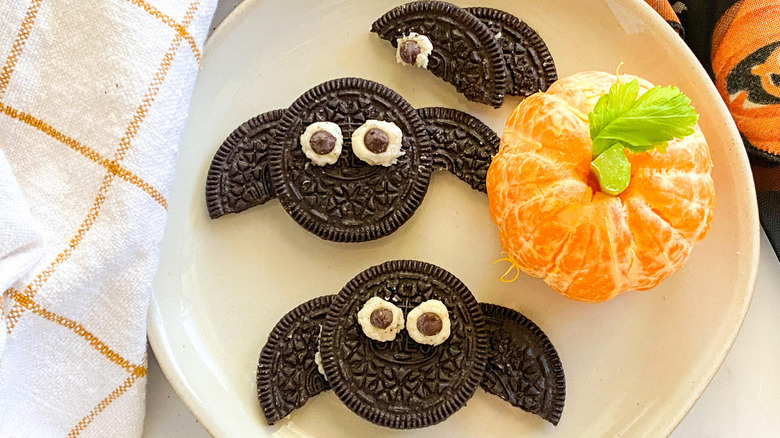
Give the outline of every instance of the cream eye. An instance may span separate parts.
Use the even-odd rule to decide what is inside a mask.
[[[421,68],[427,68],[429,57],[433,48],[433,44],[427,36],[412,32],[408,35],[396,39],[397,46],[396,55],[397,62],[406,65],[414,65]]]
[[[429,300],[422,303],[410,311],[407,316],[406,327],[407,331],[412,339],[420,344],[433,345],[439,345],[448,339],[450,335],[450,322],[448,310],[444,304],[438,300]]]
[[[403,329],[403,314],[400,308],[388,301],[378,297],[371,297],[358,312],[357,317],[360,325],[364,333],[370,338],[375,340],[384,342],[394,340],[398,332]]]
[[[340,128],[337,124],[330,122],[316,122],[309,125],[300,137],[300,141],[303,152],[315,165],[322,166],[336,163],[342,150],[343,140],[342,132]]]
[[[353,153],[363,161],[371,165],[381,165],[387,167],[393,165],[404,153],[401,149],[402,146],[403,134],[401,130],[398,126],[391,122],[375,120],[367,120],[364,124],[357,128],[353,133],[351,138]]]

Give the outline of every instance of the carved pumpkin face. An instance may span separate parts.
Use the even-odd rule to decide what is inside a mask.
[[[780,157],[780,41],[777,37],[777,17],[780,12],[780,4],[769,5],[759,0],[744,0],[735,4],[720,20],[716,27],[713,38],[712,66],[716,81],[716,86],[727,105],[739,129],[750,146]]]
[[[730,102],[738,103],[744,109],[760,108],[769,105],[775,105],[780,104],[780,42],[775,42],[760,48],[741,60],[728,74],[725,82]]]
[[[764,63],[751,67],[751,73],[760,78],[762,90],[776,98],[776,103],[780,102],[780,41],[764,47],[769,48],[774,47],[774,49]]]

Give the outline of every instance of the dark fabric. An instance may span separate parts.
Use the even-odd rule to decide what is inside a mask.
[[[710,61],[712,34],[718,20],[737,0],[669,0],[675,10],[685,31],[685,41],[707,70],[711,77],[713,76]]]
[[[752,0],[669,0],[669,4],[677,15],[685,32],[679,32],[710,75],[715,80],[711,62],[713,40],[715,36],[716,45],[733,43],[723,37],[723,31],[728,25],[736,12]],[[743,134],[743,140],[751,163],[758,198],[760,221],[779,260],[780,258],[780,157],[761,148],[755,147]],[[660,5],[654,0],[646,0],[673,28],[677,25],[668,16],[668,9]],[[775,5],[780,9],[780,1],[767,0],[762,5]],[[772,78],[780,77],[780,71],[772,71]],[[723,15],[727,15],[726,19],[718,23]],[[768,39],[767,44],[775,42]],[[730,10],[735,3],[740,3]]]
[[[777,158],[758,150],[756,153],[749,155],[751,162],[757,193],[760,220],[763,228],[775,252],[780,260],[780,163],[777,162]],[[759,156],[762,154],[769,155],[772,159]]]
[[[758,193],[759,212],[761,219],[761,223],[776,254],[780,254],[780,191],[767,191]]]

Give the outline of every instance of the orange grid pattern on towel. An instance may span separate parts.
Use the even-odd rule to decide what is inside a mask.
[[[55,323],[77,335],[109,361],[127,371],[129,375],[124,381],[105,397],[73,427],[67,437],[78,437],[97,416],[147,374],[145,354],[140,364],[135,364],[117,353],[80,323],[48,310],[34,299],[37,292],[60,265],[66,262],[95,222],[115,177],[119,177],[144,191],[162,207],[167,209],[167,202],[161,192],[120,164],[127,153],[157,96],[182,42],[186,41],[191,49],[196,63],[200,63],[200,53],[193,37],[187,29],[199,8],[199,0],[193,0],[189,5],[180,24],[144,0],[124,0],[137,6],[175,31],[175,35],[143,97],[126,129],[115,151],[113,159],[104,157],[91,148],[79,142],[35,116],[11,107],[3,102],[4,93],[12,79],[15,67],[35,23],[42,0],[33,0],[28,7],[11,49],[0,70],[0,115],[19,121],[46,134],[95,163],[105,168],[106,172],[92,206],[68,246],[20,292],[14,289],[7,289],[3,294],[11,299],[12,303],[6,317],[8,335],[26,311]]]
[[[126,378],[122,383],[107,396],[91,411],[71,429],[66,438],[77,438],[83,430],[90,424],[95,417],[106,409],[111,403],[117,399],[133,386],[136,381],[143,376],[133,373]]]
[[[43,0],[33,0],[27,10],[21,26],[14,41],[9,55],[5,61],[0,72],[0,98],[1,100],[10,81],[11,75],[22,52],[25,44],[29,36],[34,22],[41,4]]]
[[[125,0],[131,3],[142,8],[142,9],[174,30],[187,41],[191,49],[196,60],[200,65],[201,56],[194,39],[187,29],[189,23],[185,17],[183,24],[179,24],[171,17],[163,13],[158,9],[144,0]]]
[[[24,295],[13,289],[9,289],[6,293],[10,298],[24,308],[43,318],[70,330],[77,335],[84,339],[100,353],[113,363],[118,365],[130,373],[139,377],[144,377],[147,373],[146,368],[142,365],[135,365],[114,351],[82,325],[71,319],[58,315],[53,312],[47,310],[31,298]]]
[[[52,127],[43,121],[9,106],[4,104],[0,100],[0,113],[33,127],[55,139],[103,167],[111,174],[119,177],[136,186],[145,192],[153,199],[160,204],[163,208],[167,208],[167,202],[162,194],[154,187],[130,171],[121,166],[118,162],[121,158],[110,160],[104,157],[89,147],[73,139]],[[134,130],[137,131],[137,125]]]

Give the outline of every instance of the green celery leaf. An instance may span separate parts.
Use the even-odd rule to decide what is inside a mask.
[[[617,82],[611,86],[608,93],[601,96],[592,110],[588,115],[591,139],[595,139],[599,132],[621,114],[629,110],[635,102],[638,95],[639,89],[638,81],[635,79],[626,83]]]
[[[605,143],[611,145],[617,142],[623,143],[626,148],[633,152],[641,152],[662,144],[676,138],[681,138],[694,133],[693,127],[698,120],[698,116],[690,103],[690,99],[681,93],[677,87],[668,86],[664,87],[656,86],[649,90],[637,99],[630,109],[620,114],[600,130],[593,140],[595,150],[604,150]]]

